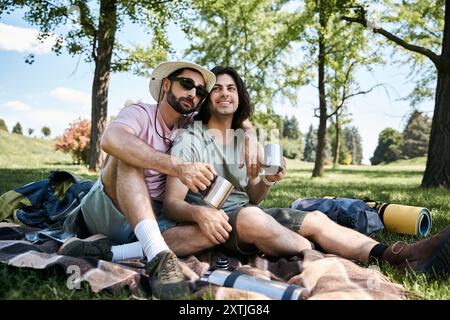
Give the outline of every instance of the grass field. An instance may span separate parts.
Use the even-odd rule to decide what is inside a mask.
[[[274,187],[269,197],[262,205],[269,206],[287,207],[297,198],[332,196],[362,198],[366,197],[385,202],[405,204],[416,206],[425,206],[431,210],[433,221],[432,233],[434,234],[450,223],[450,191],[441,189],[424,190],[419,187],[424,167],[425,159],[415,159],[406,161],[400,161],[390,165],[370,166],[343,166],[338,169],[327,168],[324,178],[311,179],[312,164],[295,161],[288,161],[288,174],[285,179]],[[94,180],[97,175],[89,172],[85,167],[72,165],[71,156],[53,150],[50,141],[19,136],[0,131],[0,194],[29,182],[47,177],[49,171],[57,169],[69,170],[81,176]],[[0,265],[0,299],[131,299],[126,290],[114,295],[104,292],[97,294],[92,293],[86,285],[81,290],[73,291],[65,287],[66,275],[58,270],[37,271]],[[426,299],[450,299],[450,277],[439,280],[428,280],[424,277],[411,274],[403,275],[384,263],[380,269],[392,280],[403,285],[408,289]],[[398,240],[411,242],[419,239],[415,237],[383,232],[377,239],[388,244]]]

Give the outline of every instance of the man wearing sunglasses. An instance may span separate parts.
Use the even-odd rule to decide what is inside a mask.
[[[194,63],[180,61],[162,63],[155,68],[152,74],[149,87],[152,97],[157,101],[157,105],[135,104],[123,108],[105,131],[101,140],[101,147],[108,155],[99,178],[82,202],[82,212],[88,231],[95,236],[82,240],[75,238],[70,239],[61,246],[59,253],[64,255],[77,256],[96,255],[103,252],[102,247],[116,244],[116,250],[110,251],[100,257],[107,260],[122,260],[128,257],[146,256],[148,262],[146,268],[150,276],[150,282],[153,296],[159,299],[173,299],[187,297],[189,290],[175,255],[168,247],[159,231],[168,228],[156,218],[161,215],[165,187],[166,175],[178,177],[189,189],[195,192],[208,186],[216,173],[212,165],[205,163],[190,163],[168,155],[177,129],[185,127],[190,121],[194,112],[215,84],[215,75],[206,69]]]

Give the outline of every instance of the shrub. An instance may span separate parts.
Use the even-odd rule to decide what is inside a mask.
[[[373,156],[370,160],[372,165],[376,165],[383,162],[388,163],[400,159],[401,151],[401,147],[403,143],[403,137],[401,133],[394,129],[390,128],[385,128],[380,132],[378,141],[378,145],[375,150]]]
[[[6,124],[4,120],[2,119],[0,119],[0,130],[3,130],[8,132],[8,129]]]
[[[352,163],[352,159],[353,161],[352,154],[350,153],[346,153],[345,156],[346,157],[340,158],[340,164],[347,165],[353,164]]]
[[[21,135],[23,135],[22,127],[20,123],[21,122],[17,122],[15,126],[13,127],[12,132],[13,133]]]
[[[299,139],[295,140],[291,139],[283,138],[281,140],[281,144],[283,148],[283,156],[290,159],[301,159],[303,155],[303,141]]]
[[[41,131],[44,136],[45,137],[49,137],[51,134],[51,129],[49,127],[45,126],[43,127],[42,127]]]
[[[79,119],[70,124],[69,128],[66,129],[63,135],[57,138],[57,142],[54,146],[55,150],[61,150],[66,153],[71,153],[73,159],[76,164],[88,164],[88,156],[90,139],[91,121],[84,119]]]

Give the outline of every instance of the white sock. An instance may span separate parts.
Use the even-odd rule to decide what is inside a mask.
[[[122,245],[112,246],[111,250],[113,254],[112,261],[113,262],[134,258],[140,258],[144,257],[143,249],[141,243],[138,241],[131,243]]]
[[[148,260],[151,261],[156,255],[162,251],[166,250],[170,250],[164,240],[159,229],[158,225],[156,220],[152,219],[144,219],[137,224],[134,230],[135,235],[141,244],[142,245],[142,249]]]

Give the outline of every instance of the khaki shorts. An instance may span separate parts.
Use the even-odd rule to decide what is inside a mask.
[[[238,209],[228,214],[229,218],[229,222],[232,227],[229,239],[222,245],[230,254],[252,255],[259,252],[259,250],[256,246],[239,241],[239,236],[237,232],[236,224],[238,215],[241,210],[248,207],[253,207],[251,206],[246,206]],[[271,216],[279,223],[285,227],[297,233],[299,232],[301,224],[306,216],[309,212],[288,208],[266,208],[258,207],[267,214]]]
[[[116,207],[105,191],[100,177],[95,183],[86,196],[82,199],[81,208],[86,225],[91,234],[103,234],[109,237],[113,244],[121,244],[133,242],[137,240],[131,227],[128,223],[125,217]],[[155,212],[160,230],[163,232],[170,227],[175,226],[175,222],[168,219],[163,216],[163,205],[161,201],[152,200],[152,206]]]

